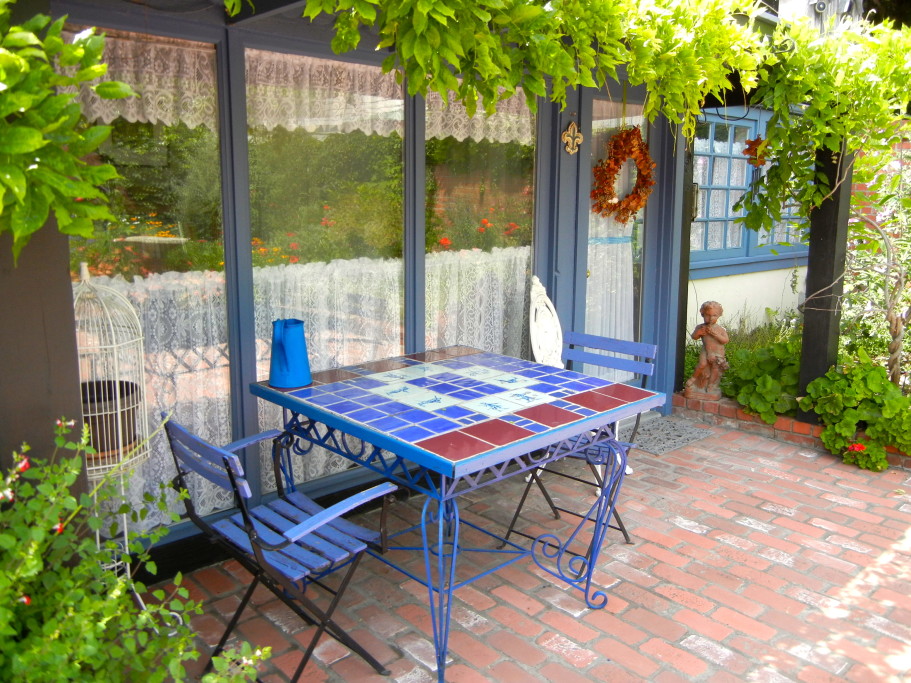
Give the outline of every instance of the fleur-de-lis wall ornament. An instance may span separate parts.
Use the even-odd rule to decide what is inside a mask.
[[[579,145],[583,142],[584,138],[579,129],[575,121],[571,121],[565,130],[561,135],[561,140],[565,145],[565,150],[570,156],[579,152]]]

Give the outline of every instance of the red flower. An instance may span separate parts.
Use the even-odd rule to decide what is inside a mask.
[[[292,249],[296,250],[299,249],[299,245],[297,242],[293,242],[289,244],[289,248]]]
[[[485,218],[481,220],[481,223],[485,226],[491,225],[488,219]]]
[[[477,229],[479,233],[484,233],[486,230],[486,228],[482,226]]]
[[[452,242],[448,238],[444,237],[439,240],[439,244],[444,248],[447,249],[451,246]]]
[[[58,535],[62,533],[64,528],[64,525],[62,521],[60,521],[53,527],[52,528],[54,532]]]
[[[289,262],[292,263],[298,263],[300,259],[298,256],[294,255],[293,255],[289,258]]]
[[[292,232],[286,232],[286,236],[291,237],[295,236],[294,235],[294,233]]]
[[[16,467],[16,471],[21,473],[29,469],[30,465],[28,458],[25,458],[19,462]]]
[[[22,595],[18,600],[18,602],[25,604],[27,606],[31,604],[31,598],[27,595]]]
[[[854,443],[847,446],[847,451],[852,452],[862,452],[866,450],[866,446],[861,443]]]

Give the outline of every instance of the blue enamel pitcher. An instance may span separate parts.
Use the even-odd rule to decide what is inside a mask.
[[[294,388],[309,385],[312,381],[304,329],[304,321],[297,319],[278,319],[273,322],[272,350],[270,366],[269,385],[276,388]]]

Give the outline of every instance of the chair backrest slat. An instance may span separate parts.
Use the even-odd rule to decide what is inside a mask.
[[[585,348],[602,350],[643,359],[654,360],[657,355],[657,345],[651,344],[603,337],[571,331],[564,334],[564,342],[570,346],[580,346]]]
[[[182,426],[169,420],[165,427],[176,463],[183,473],[195,472],[210,482],[230,492],[232,488],[226,467],[230,469],[236,480],[238,493],[245,498],[250,499],[252,493],[244,474],[243,468],[238,456],[222,449],[215,447],[189,432]]]
[[[564,352],[564,359],[622,371],[632,372],[638,375],[649,376],[654,373],[654,365],[650,363],[616,356],[607,356],[585,351],[578,348],[567,348]]]

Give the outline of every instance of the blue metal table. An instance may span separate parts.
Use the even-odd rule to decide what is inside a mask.
[[[444,680],[453,591],[501,567],[530,556],[542,569],[581,591],[590,608],[603,608],[608,596],[592,585],[592,576],[625,471],[627,446],[618,442],[609,425],[664,404],[665,395],[572,371],[460,346],[455,346],[313,374],[313,384],[299,389],[276,389],[261,381],[250,386],[254,395],[285,408],[285,441],[296,453],[305,454],[316,444],[427,497],[419,524],[392,535],[391,540],[415,531],[420,533],[421,545],[390,545],[389,550],[423,551],[422,576],[393,561],[394,552],[373,555],[428,587],[439,682]],[[457,499],[461,495],[570,455],[587,458],[592,464],[605,465],[609,473],[597,498],[576,529],[564,539],[545,533],[526,546],[504,540],[491,531],[460,519]],[[456,577],[457,559],[467,551],[497,555],[494,566],[463,580]],[[494,547],[467,547],[459,538],[464,525],[498,541]],[[583,555],[568,550],[586,523],[591,522],[589,548]]]

